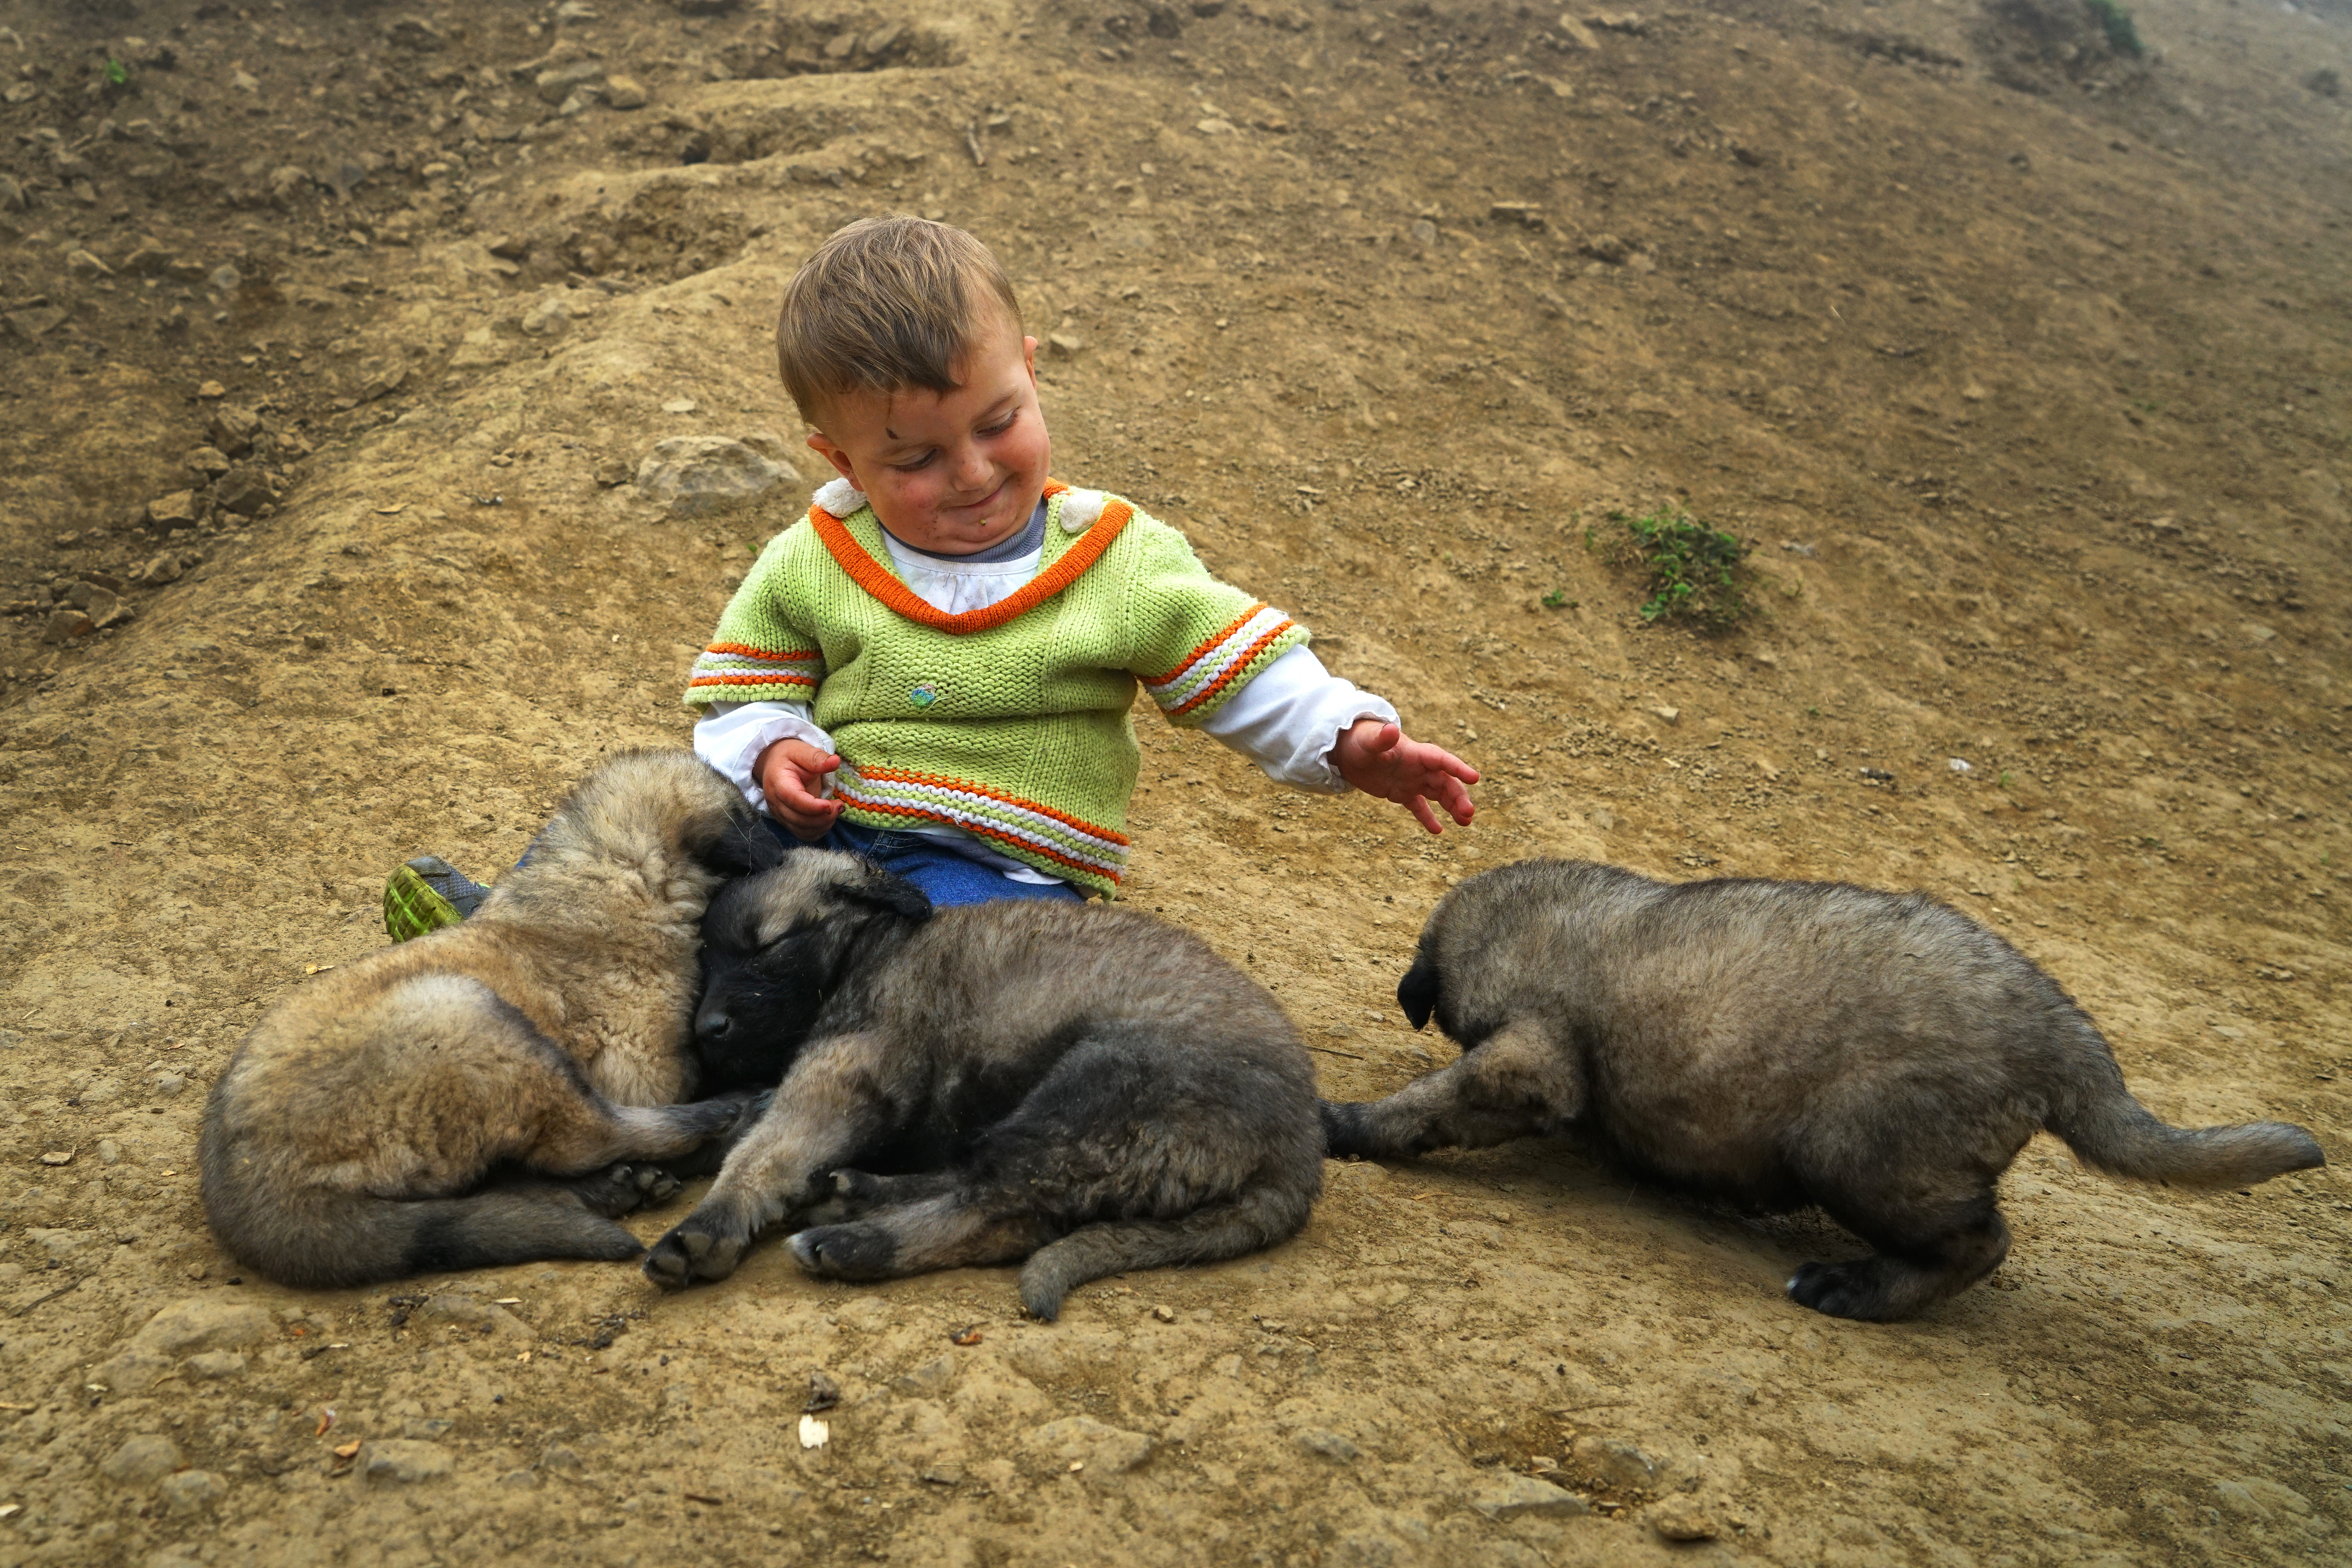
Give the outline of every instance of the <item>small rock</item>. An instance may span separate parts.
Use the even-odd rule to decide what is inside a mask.
[[[142,1353],[181,1357],[207,1350],[241,1349],[275,1335],[277,1324],[262,1306],[207,1296],[184,1299],[163,1308],[131,1339],[130,1349]]]
[[[593,470],[593,479],[600,488],[614,489],[629,482],[633,477],[633,470],[625,459],[615,456],[606,456],[597,460]]]
[[[930,1397],[943,1391],[953,1379],[958,1369],[954,1357],[941,1356],[890,1381],[891,1389],[903,1395]]]
[[[249,517],[257,514],[262,506],[275,500],[275,493],[263,472],[257,466],[236,466],[214,485],[212,495],[215,504],[222,510],[234,514]]]
[[[1232,122],[1222,118],[1209,117],[1197,121],[1195,128],[1201,134],[1213,137],[1234,134],[1235,127]]]
[[[403,1436],[409,1439],[428,1440],[437,1439],[446,1435],[454,1427],[454,1422],[448,1418],[427,1417],[405,1419],[403,1424]]]
[[[121,1444],[100,1466],[102,1475],[123,1487],[146,1488],[178,1469],[182,1462],[180,1450],[171,1439],[161,1435],[150,1434],[132,1436]]]
[[[1626,242],[1613,234],[1604,233],[1586,238],[1580,246],[1580,253],[1600,261],[1612,265],[1622,265],[1632,251]]]
[[[1659,706],[1650,709],[1650,712],[1668,725],[1677,725],[1681,715],[1678,708],[1671,706]]]
[[[1647,1520],[1653,1529],[1665,1541],[1676,1542],[1696,1542],[1714,1540],[1720,1531],[1713,1520],[1688,1499],[1675,1498],[1656,1505],[1648,1513]]]
[[[190,472],[200,476],[207,481],[227,471],[233,459],[216,447],[208,445],[193,447],[183,458],[183,466]]]
[[[212,271],[208,276],[207,281],[213,289],[223,294],[234,293],[240,288],[243,280],[241,272],[233,265],[225,263]]]
[[[208,433],[212,445],[232,458],[242,458],[251,451],[264,426],[261,417],[252,410],[224,403],[215,409],[208,423]]]
[[[489,255],[503,259],[518,261],[527,258],[531,249],[531,242],[528,237],[501,233],[493,237],[485,244]]]
[[[168,551],[157,553],[133,574],[132,581],[137,584],[149,587],[158,587],[178,580],[184,574],[177,553]]]
[[[1294,1439],[1297,1447],[1305,1452],[1344,1463],[1352,1461],[1360,1457],[1360,1449],[1349,1439],[1335,1432],[1321,1428],[1305,1428],[1297,1433]]]
[[[698,410],[698,404],[692,398],[679,398],[667,401],[661,405],[662,413],[678,416],[693,414]]]
[[[605,101],[615,110],[631,110],[644,107],[649,100],[647,89],[638,79],[627,74],[616,74],[608,77],[605,83]]]
[[[585,1470],[584,1459],[573,1449],[562,1444],[551,1444],[543,1448],[539,1463],[541,1469],[565,1475],[579,1474]]]
[[[26,1237],[38,1247],[51,1261],[64,1261],[96,1239],[95,1232],[33,1227],[25,1232]]]
[[[445,1478],[453,1472],[455,1457],[446,1447],[430,1441],[400,1438],[371,1440],[363,1445],[356,1460],[357,1472],[365,1479],[381,1482],[415,1483]]]
[[[1151,1310],[1152,1316],[1158,1321],[1163,1323],[1173,1323],[1176,1320],[1173,1309],[1162,1304],[1154,1306]]]
[[[523,314],[520,321],[520,330],[527,335],[543,337],[560,336],[571,323],[572,314],[565,301],[559,296],[551,296],[541,300]]]
[[[216,1474],[200,1469],[190,1469],[164,1477],[161,1483],[160,1490],[169,1510],[175,1514],[195,1513],[212,1508],[228,1490],[226,1479]]]
[[[219,399],[225,396],[226,389],[223,384],[214,380],[207,380],[200,384],[195,395],[201,400]]]
[[[66,263],[69,271],[79,276],[95,278],[108,278],[114,276],[114,269],[107,265],[102,259],[89,250],[77,248],[68,254]]]
[[[157,1095],[166,1098],[175,1097],[186,1088],[189,1079],[175,1072],[165,1071],[157,1075],[153,1081]]]
[[[1033,1430],[1026,1439],[1030,1446],[1044,1450],[1062,1461],[1083,1463],[1088,1470],[1099,1474],[1122,1474],[1148,1459],[1154,1445],[1146,1435],[1115,1427],[1082,1415],[1050,1422]]]
[[[146,522],[167,531],[176,528],[193,527],[200,516],[196,496],[193,490],[182,490],[166,495],[148,503],[146,510]]]
[[[1492,220],[1513,223],[1530,229],[1540,229],[1545,226],[1540,204],[1522,202],[1495,202],[1490,205],[1489,216]]]
[[[498,1478],[496,1484],[503,1488],[521,1489],[533,1489],[542,1485],[540,1476],[534,1471],[527,1468],[519,1468],[506,1472]]]
[[[961,1485],[963,1479],[962,1469],[952,1466],[935,1465],[925,1468],[919,1474],[919,1479],[927,1483],[950,1488]]]
[[[1655,1486],[1661,1468],[1657,1461],[1633,1444],[1621,1439],[1585,1436],[1577,1438],[1570,1450],[1571,1465],[1577,1474],[1618,1488],[1630,1490],[1646,1490]]]
[[[763,455],[743,441],[719,437],[679,437],[658,442],[638,467],[635,483],[640,492],[680,516],[695,516],[727,504],[753,498],[782,483],[798,479],[797,472],[781,458]]]
[[[1590,52],[1598,52],[1601,47],[1597,37],[1583,22],[1563,14],[1555,25],[1559,35],[1578,48]]]
[[[580,59],[541,72],[534,80],[534,89],[542,102],[559,106],[578,88],[602,82],[606,75],[602,63],[590,59]]]
[[[45,627],[42,639],[45,644],[65,644],[90,635],[96,628],[95,623],[85,612],[68,606],[59,606],[52,612]]]
[[[1053,353],[1062,357],[1072,357],[1081,353],[1084,347],[1083,340],[1076,334],[1062,332],[1055,332],[1048,335],[1048,344]]]
[[[91,619],[95,627],[101,629],[128,623],[135,617],[135,611],[114,592],[101,587],[91,586],[88,604],[83,606],[84,611]]]
[[[837,1381],[824,1370],[812,1370],[809,1379],[809,1390],[803,1407],[804,1412],[815,1413],[832,1408],[840,1403],[842,1394]]]
[[[2314,70],[2302,79],[2302,85],[2317,95],[2332,99],[2340,97],[2344,91],[2341,74],[2333,68],[2323,67]]]
[[[101,1140],[96,1147],[94,1152],[102,1164],[111,1165],[119,1163],[121,1156],[120,1147],[110,1140]]]
[[[1493,1520],[1505,1521],[1522,1517],[1558,1518],[1582,1515],[1591,1511],[1586,1498],[1535,1478],[1515,1474],[1474,1499],[1472,1506]]]
[[[1410,237],[1415,246],[1424,248],[1436,245],[1440,233],[1433,221],[1423,218],[1415,220],[1410,226]]]
[[[27,207],[28,202],[23,186],[15,177],[0,174],[0,210],[10,211],[22,211]]]
[[[386,26],[385,35],[387,41],[394,47],[420,53],[437,51],[445,46],[446,39],[442,32],[422,18],[411,16],[395,19]]]
[[[5,319],[13,332],[28,342],[35,341],[61,325],[67,319],[66,310],[54,306],[39,306],[9,312]]]
[[[247,1358],[235,1351],[216,1350],[198,1353],[188,1358],[184,1363],[184,1370],[190,1376],[212,1380],[226,1379],[242,1374],[247,1364]]]

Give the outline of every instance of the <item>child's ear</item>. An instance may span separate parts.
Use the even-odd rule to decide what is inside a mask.
[[[846,451],[820,431],[812,431],[806,439],[806,445],[826,458],[842,478],[854,487],[861,489],[852,460]]]
[[[1024,368],[1034,386],[1036,379],[1034,362],[1038,341],[1035,337],[1024,335]]]

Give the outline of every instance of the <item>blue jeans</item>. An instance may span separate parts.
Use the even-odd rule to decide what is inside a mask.
[[[804,847],[845,851],[864,858],[919,888],[937,908],[1006,900],[1059,900],[1082,902],[1085,896],[1066,881],[1044,884],[1014,880],[997,870],[958,854],[929,835],[869,828],[840,821],[823,837],[805,847],[780,823],[762,815],[761,820],[789,850]]]

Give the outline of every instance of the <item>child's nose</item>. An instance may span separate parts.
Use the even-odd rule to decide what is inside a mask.
[[[959,485],[967,489],[985,489],[992,484],[994,474],[993,465],[983,452],[973,447],[967,447],[957,454],[956,475]]]

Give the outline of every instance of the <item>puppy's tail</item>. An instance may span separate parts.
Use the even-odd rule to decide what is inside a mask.
[[[2084,1163],[2110,1175],[2193,1188],[2226,1188],[2250,1185],[2290,1172],[2324,1165],[2326,1159],[2314,1136],[2301,1126],[2269,1121],[2192,1129],[2177,1128],[2158,1119],[2127,1091],[2111,1057],[2102,1049],[2095,1082],[2058,1098],[2044,1122]]]
[[[1304,1192],[1292,1185],[1255,1186],[1228,1202],[1211,1205],[1173,1221],[1135,1220],[1105,1221],[1085,1226],[1033,1253],[1020,1272],[1019,1291],[1024,1307],[1034,1318],[1055,1320],[1066,1292],[1090,1280],[1129,1270],[1213,1262],[1244,1255],[1286,1239],[1303,1226],[1319,1186],[1319,1170]]]
[[[304,1288],[349,1288],[417,1275],[558,1258],[622,1260],[635,1257],[643,1247],[625,1227],[587,1209],[578,1196],[564,1187],[535,1185],[491,1190],[456,1199],[390,1200],[355,1194],[317,1192],[283,1198],[267,1194],[245,1203],[218,1203],[206,1194],[214,1228],[227,1250],[247,1267],[284,1285]]]

